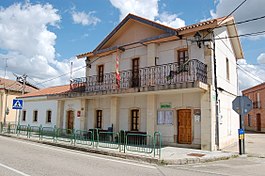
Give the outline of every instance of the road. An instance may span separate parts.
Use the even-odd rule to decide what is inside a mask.
[[[96,176],[100,175],[117,176],[133,176],[137,175],[146,176],[150,175],[155,176],[173,176],[177,175],[186,176],[194,175],[198,176],[229,175],[264,175],[265,171],[265,158],[250,158],[244,157],[223,161],[192,165],[180,166],[159,166],[119,159],[106,156],[87,153],[69,150],[51,146],[0,136],[0,176],[54,176],[58,175],[71,176],[87,176],[91,175]]]

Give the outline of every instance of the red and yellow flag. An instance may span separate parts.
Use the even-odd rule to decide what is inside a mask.
[[[117,88],[120,88],[120,81],[121,77],[120,79],[119,66],[119,53],[120,55],[119,50],[118,48],[116,51],[116,70],[115,68],[116,76],[116,82]]]

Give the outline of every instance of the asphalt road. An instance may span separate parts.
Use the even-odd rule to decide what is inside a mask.
[[[265,171],[265,159],[261,158],[252,158],[242,157],[234,159],[209,163],[183,166],[159,166],[119,159],[106,156],[74,151],[46,145],[0,136],[0,176],[78,176],[87,176],[91,175],[96,176],[100,175],[117,176],[133,176],[137,175],[146,176],[150,175],[155,176],[173,176],[177,175],[186,176],[191,175],[198,176],[205,175],[203,176],[222,175],[264,175]]]

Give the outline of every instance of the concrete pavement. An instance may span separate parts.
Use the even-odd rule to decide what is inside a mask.
[[[0,176],[51,176],[59,175],[72,176],[99,176],[103,175],[114,176],[132,176],[136,175],[143,176],[173,176],[177,175],[186,176],[194,175],[199,176],[247,176],[252,175],[263,176],[265,172],[265,158],[247,157],[239,157],[227,160],[222,160],[195,164],[177,165],[170,165],[164,166],[127,160],[115,157],[98,155],[86,152],[71,150],[37,143],[26,140],[21,140],[0,136]]]
[[[246,132],[245,137],[245,151],[247,156],[252,157],[256,157],[265,158],[265,133],[250,132]],[[235,153],[239,151],[238,143],[235,144],[235,145],[228,147],[224,149],[223,150],[223,151]]]

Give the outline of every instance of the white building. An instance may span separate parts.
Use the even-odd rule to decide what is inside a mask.
[[[45,100],[36,98],[34,103],[30,104],[31,99],[26,97],[25,110],[32,114],[38,106],[44,115],[38,123],[44,123],[48,108],[52,109],[57,116],[51,124],[61,128],[72,128],[86,130],[93,128],[109,129],[107,127],[113,126],[114,131],[124,130],[138,132],[145,132],[151,134],[159,130],[162,134],[163,144],[174,146],[196,147],[205,150],[212,150],[221,149],[237,141],[238,116],[232,109],[232,102],[237,94],[237,79],[236,62],[243,57],[240,41],[237,37],[237,32],[233,17],[215,19],[176,29],[130,14],[93,50],[94,51],[78,55],[77,58],[86,58],[86,77],[74,79],[70,86],[70,91],[59,94],[46,96]],[[32,122],[30,115],[26,123]]]

